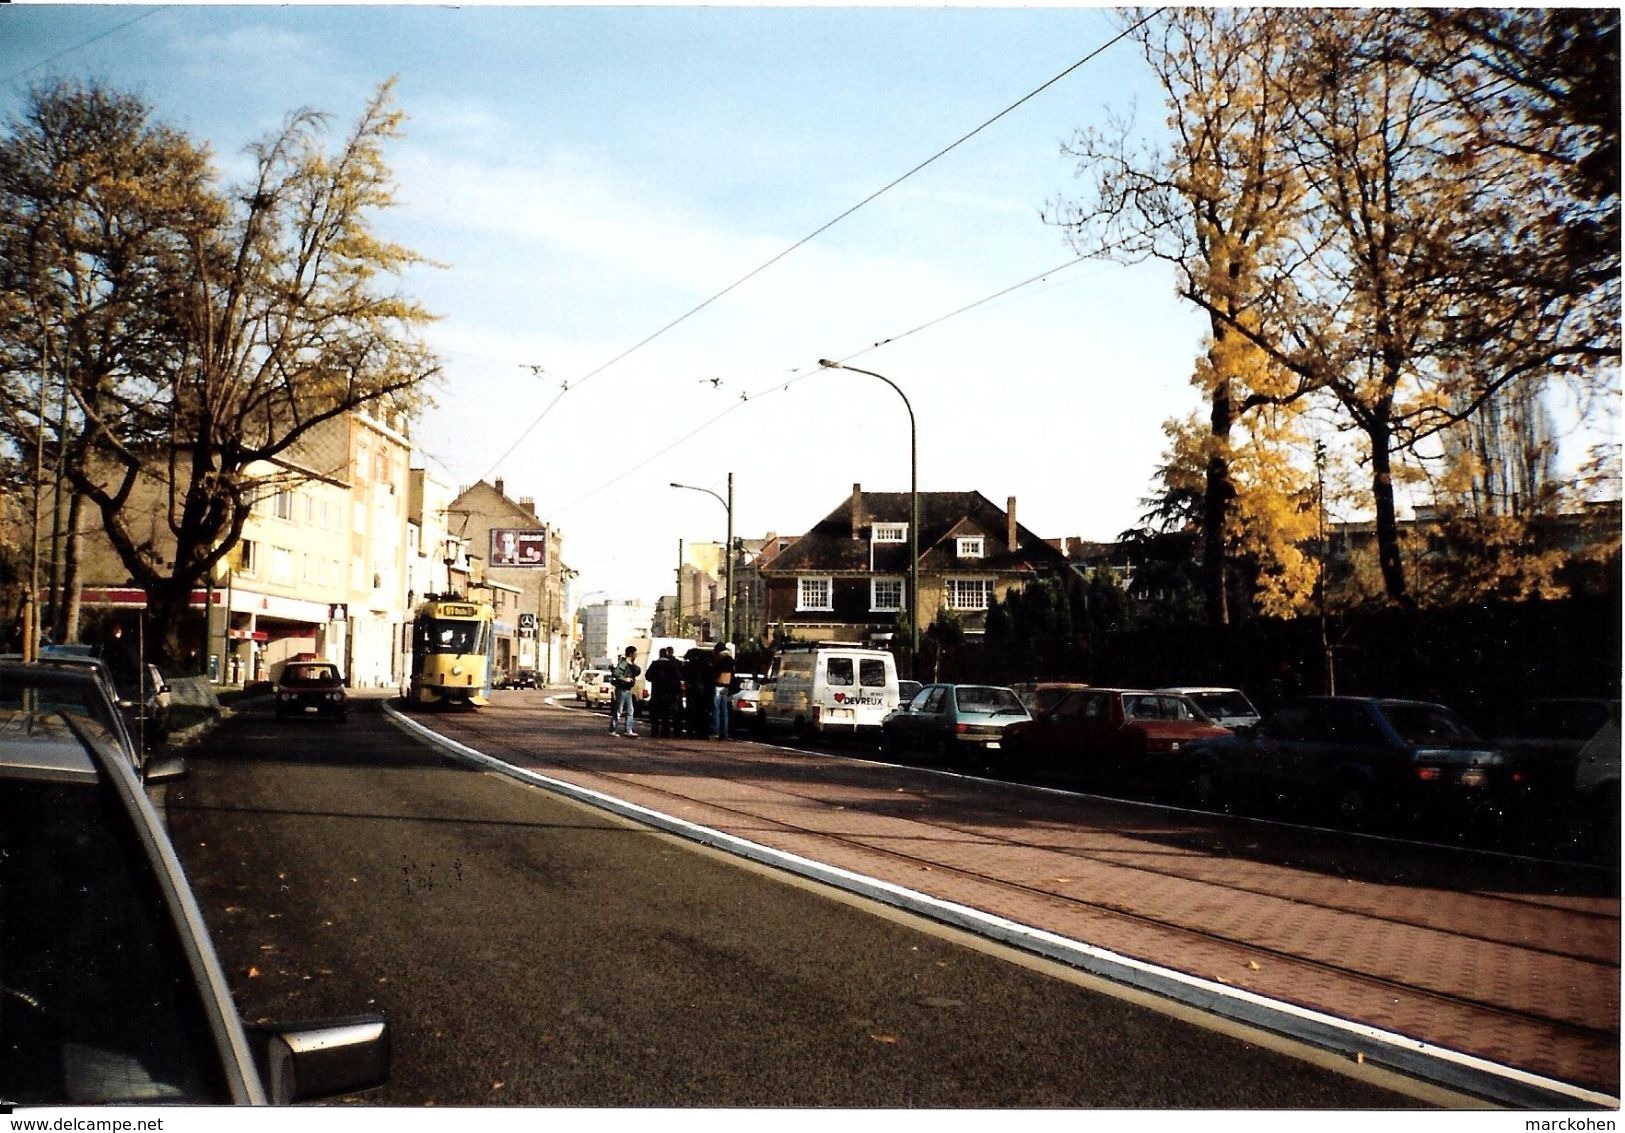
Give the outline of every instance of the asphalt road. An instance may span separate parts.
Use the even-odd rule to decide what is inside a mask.
[[[1245,1032],[1194,1023],[1101,991],[1073,972],[751,867],[507,779],[445,762],[360,701],[347,724],[272,720],[268,705],[247,705],[191,752],[192,774],[167,800],[171,826],[245,1018],[291,1020],[379,1009],[391,1018],[395,1044],[392,1083],[356,1102],[401,1106],[684,1107],[1374,1109],[1417,1105],[1375,1076],[1263,1046]]]

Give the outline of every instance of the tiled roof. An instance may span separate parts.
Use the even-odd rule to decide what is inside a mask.
[[[923,492],[919,494],[920,516],[919,544],[922,570],[966,569],[966,561],[958,558],[951,540],[963,535],[982,535],[985,539],[985,557],[976,561],[977,568],[993,572],[1021,572],[1061,565],[1065,560],[1058,550],[1017,523],[1017,552],[1007,550],[1007,513],[976,491],[964,492]],[[875,523],[910,523],[910,494],[906,492],[863,492],[860,496],[861,515],[858,538],[853,538],[853,499],[849,497],[763,569],[763,573],[907,571],[908,543],[874,544],[871,567],[871,531]]]

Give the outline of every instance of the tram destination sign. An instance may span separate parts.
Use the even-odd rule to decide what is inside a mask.
[[[490,532],[490,542],[488,563],[490,567],[546,567],[546,529],[510,529],[492,528]]]

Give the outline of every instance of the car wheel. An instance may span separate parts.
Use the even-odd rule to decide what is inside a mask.
[[[1222,809],[1223,789],[1220,770],[1213,762],[1205,761],[1195,769],[1190,786],[1191,803],[1199,809],[1208,810]]]
[[[1362,780],[1350,778],[1339,783],[1332,795],[1332,815],[1339,825],[1351,828],[1362,828],[1370,822],[1374,807],[1374,802],[1369,784]]]

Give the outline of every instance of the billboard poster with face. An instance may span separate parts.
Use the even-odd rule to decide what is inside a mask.
[[[546,563],[546,530],[504,529],[491,529],[488,563],[490,567],[544,567]]]

